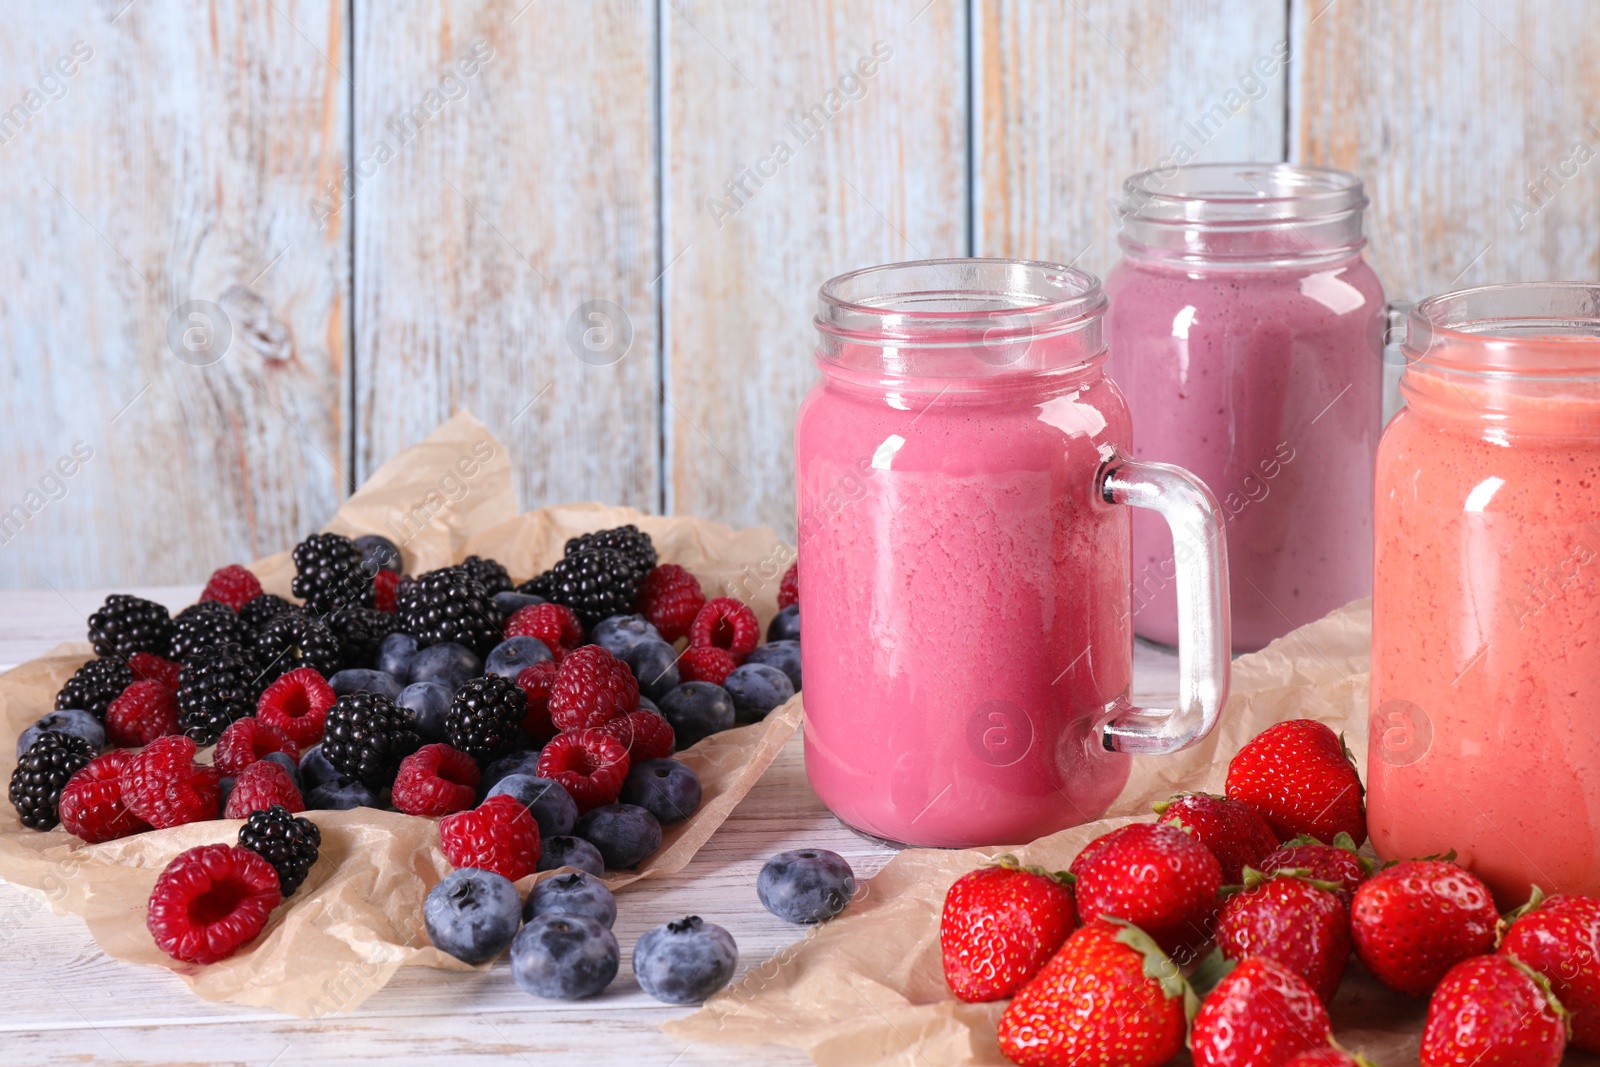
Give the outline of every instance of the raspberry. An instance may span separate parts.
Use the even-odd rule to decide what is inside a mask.
[[[227,819],[244,819],[252,812],[263,811],[278,804],[293,813],[306,810],[303,797],[288,771],[277,762],[262,760],[251,764],[238,774],[234,787],[228,798],[224,815]]]
[[[691,626],[689,637],[691,646],[719,648],[728,651],[737,666],[756,648],[760,640],[760,625],[753,611],[739,600],[728,597],[720,597],[708,601],[697,614]]]
[[[684,651],[678,661],[681,681],[705,681],[720,686],[738,665],[732,655],[721,647],[693,646]]]
[[[374,577],[374,597],[375,607],[379,612],[392,613],[397,612],[397,593],[401,577],[398,572],[387,570],[380,570]]]
[[[541,842],[537,823],[525,805],[508,794],[490,798],[477,808],[446,816],[439,824],[441,847],[446,858],[457,868],[474,868],[491,871],[514,881],[534,872],[541,852]]]
[[[194,963],[213,963],[227,958],[262,932],[272,911],[282,899],[278,875],[268,860],[246,849],[226,844],[196,847],[178,855],[158,877],[149,900],[147,926],[158,947],[177,960]]]
[[[338,698],[321,673],[313,668],[303,667],[284,673],[264,691],[258,701],[255,718],[263,724],[280,730],[298,746],[307,747],[322,741],[327,712]]]
[[[123,798],[121,775],[135,754],[127,750],[117,750],[98,757],[74,774],[62,791],[60,802],[61,824],[71,833],[88,843],[97,843],[123,837],[150,829],[146,823],[129,811]]]
[[[672,727],[664,717],[647,709],[641,709],[616,717],[599,728],[625,746],[628,752],[630,764],[636,764],[644,760],[662,758],[671,755],[675,747],[675,735]]]
[[[200,601],[218,601],[228,606],[236,612],[252,599],[263,592],[260,582],[253,573],[241,565],[233,564],[218,569],[212,573],[200,597]]]
[[[698,580],[683,567],[673,564],[663,564],[651,570],[642,584],[638,609],[656,627],[664,640],[671,642],[688,635],[694,619],[706,601]]]
[[[226,728],[218,741],[213,754],[213,763],[223,775],[237,775],[252,764],[275,752],[282,753],[294,758],[298,756],[298,747],[282,729],[263,722],[255,717],[246,717],[233,723]]]
[[[145,651],[129,656],[127,663],[136,680],[150,680],[159,682],[175,692],[179,684],[181,664]]]
[[[570,651],[578,647],[583,641],[584,633],[577,616],[567,607],[552,602],[520,608],[510,616],[503,627],[503,636],[508,639],[515,636],[529,636],[537,638],[549,648],[555,660],[559,662]]]
[[[638,685],[629,667],[603,648],[591,645],[577,649],[567,656],[558,668],[551,687],[549,710],[552,723],[561,730],[597,727],[619,714],[624,714],[638,707]]]
[[[799,591],[798,566],[797,561],[787,569],[781,579],[777,602],[780,609],[790,606],[797,603]]]
[[[559,782],[575,800],[581,813],[617,801],[630,765],[628,751],[622,742],[603,730],[583,729],[558,734],[541,752],[536,767],[538,776]]]
[[[394,807],[407,814],[434,817],[468,810],[474,806],[480,775],[478,764],[469,756],[447,744],[427,744],[402,761],[393,786],[392,797]]]
[[[240,830],[238,840],[240,846],[266,859],[276,871],[283,897],[291,896],[304,881],[318,857],[321,840],[320,828],[307,818],[297,817],[280,805],[250,813]]]
[[[124,768],[122,781],[124,798],[133,813],[157,830],[218,817],[220,804],[219,773],[214,766],[195,763],[194,757],[197,747],[192,738],[180,734],[160,738],[136,753]]]
[[[550,718],[549,701],[551,690],[558,668],[554,662],[542,661],[526,668],[517,675],[516,683],[525,693],[527,710],[522,725],[523,731],[539,744],[547,742],[557,731]]]
[[[114,746],[136,747],[148,744],[156,739],[179,732],[178,709],[175,691],[159,681],[146,680],[133,682],[108,706],[105,716],[108,738]]]

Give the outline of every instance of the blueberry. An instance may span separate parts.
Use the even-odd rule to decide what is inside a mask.
[[[811,924],[830,918],[845,909],[855,891],[856,884],[850,865],[837,853],[821,849],[800,849],[782,853],[770,859],[761,870],[757,882],[757,893],[764,907],[775,916],[792,923]]]
[[[540,753],[535,750],[513,752],[494,761],[482,772],[479,785],[479,793],[480,801],[487,798],[491,789],[506,777],[513,775],[538,776],[537,764]]]
[[[788,676],[779,668],[765,664],[747,662],[730,672],[723,684],[734,704],[737,722],[752,723],[761,721],[774,709],[794,696],[794,688]]]
[[[380,808],[379,797],[357,780],[340,777],[313,788],[305,798],[307,807],[314,810],[349,810],[360,807]]]
[[[281,752],[275,752],[264,756],[262,760],[277,763],[286,770],[297,788],[301,787],[301,780],[299,766],[295,758]]]
[[[466,681],[482,674],[482,662],[472,651],[457,643],[446,642],[429,646],[418,651],[411,661],[407,678],[408,682],[433,681],[446,686],[452,693]]]
[[[672,645],[660,640],[645,640],[632,645],[619,656],[631,669],[638,683],[642,695],[659,700],[680,684],[680,673],[677,663],[678,655]]]
[[[661,713],[674,728],[677,749],[682,751],[709,735],[732,727],[735,722],[735,710],[733,702],[727,691],[720,686],[705,681],[691,681],[679,685],[658,699]]]
[[[799,604],[792,604],[781,609],[774,617],[768,627],[767,634],[768,642],[787,640],[800,641]]]
[[[495,593],[492,599],[493,605],[503,616],[507,618],[523,607],[530,606],[546,602],[545,598],[536,595],[510,591]]]
[[[359,691],[366,691],[383,695],[392,700],[396,699],[402,691],[403,685],[396,677],[384,671],[357,668],[342,670],[335,673],[327,681],[336,694],[340,696]]]
[[[423,681],[410,684],[399,692],[396,702],[399,706],[410,710],[418,733],[428,742],[446,742],[445,720],[452,703],[452,692],[445,685],[432,681]]]
[[[651,711],[659,715],[660,709],[656,702],[647,696],[641,694],[638,701],[638,705],[640,709]]]
[[[92,713],[78,709],[67,709],[49,712],[23,731],[17,742],[17,754],[19,758],[43,732],[50,730],[60,731],[88,741],[97,751],[105,746],[107,739],[104,726]]]
[[[596,847],[608,868],[631,868],[654,853],[661,845],[662,835],[661,825],[649,811],[639,805],[629,804],[612,804],[593,809],[579,818],[576,834]]]
[[[557,782],[524,773],[513,773],[503,777],[487,791],[485,798],[500,795],[511,795],[527,806],[538,824],[541,840],[571,834],[578,819],[577,805],[565,788]]]
[[[660,632],[640,614],[611,616],[597,623],[589,635],[590,640],[610,652],[619,659],[625,659],[626,651],[644,641],[663,641]]]
[[[761,646],[752,651],[747,658],[746,663],[758,663],[776,667],[787,675],[795,691],[799,692],[802,688],[801,681],[802,675],[800,649],[798,641],[792,640],[778,640]]]
[[[413,635],[402,632],[394,632],[385,637],[380,645],[377,665],[378,669],[396,678],[403,679],[408,677],[411,663],[419,648],[419,640]]]
[[[322,745],[318,744],[306,750],[301,756],[299,762],[299,779],[304,789],[312,789],[335,780],[339,777],[339,773],[322,753]]]
[[[554,870],[563,867],[568,867],[598,876],[604,875],[605,866],[604,860],[598,849],[591,843],[578,837],[562,835],[543,840],[536,871]]]
[[[224,776],[219,779],[219,810],[225,810],[229,798],[236,784],[236,778],[232,776]]]
[[[401,572],[401,557],[397,546],[388,538],[375,534],[367,534],[354,539],[355,545],[363,552],[363,569],[369,574],[375,575],[380,569],[391,571],[397,574]]]
[[[514,682],[521,671],[538,662],[551,660],[553,656],[548,647],[542,640],[529,636],[516,636],[503,641],[490,652],[484,664],[485,673],[504,677]]]
[[[595,876],[585,872],[570,872],[536,883],[523,907],[523,919],[530,922],[540,915],[553,914],[578,915],[592,919],[609,928],[613,925],[617,912],[615,898],[607,886]]]
[[[623,785],[620,799],[626,803],[640,806],[651,813],[663,826],[678,822],[690,816],[698,807],[702,796],[702,787],[697,774],[685,764],[673,759],[663,758],[643,761],[632,766]]]
[[[475,964],[493,959],[512,943],[520,924],[520,901],[515,885],[501,874],[474,868],[463,868],[451,872],[427,894],[423,911],[424,922],[430,939],[435,947],[462,961]]]
[[[695,915],[679,921],[663,924],[647,932],[636,944],[632,959],[633,969],[640,986],[655,999],[670,1004],[691,1004],[703,1001],[729,982],[737,965],[738,951],[733,938],[724,928],[705,922]]]
[[[514,980],[525,991],[544,998],[573,999],[596,995],[616,977],[620,956],[618,944],[610,929],[595,920],[582,915],[541,915],[526,924],[511,943],[511,967]]]

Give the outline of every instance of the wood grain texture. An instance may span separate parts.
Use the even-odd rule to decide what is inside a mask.
[[[343,165],[348,118],[337,64],[347,45],[343,0],[277,0],[271,5],[224,0],[199,11],[172,4],[29,5],[0,40],[0,335],[0,585],[82,585],[192,579],[212,567],[274,550],[324,521],[345,490],[346,237],[337,227],[320,231],[304,206],[317,182]],[[168,339],[169,317],[190,299],[220,306],[232,343],[207,367],[180,361]]]
[[[1292,110],[1293,159],[1346,168],[1364,177],[1372,206],[1367,217],[1368,253],[1393,298],[1411,300],[1452,288],[1489,282],[1600,277],[1600,114],[1593,105],[1600,96],[1600,28],[1593,5],[1577,0],[1532,0],[1492,3],[1481,0],[1429,0],[1408,5],[1403,15],[1375,0],[1294,0],[1293,31],[1297,61]]]
[[[462,407],[470,408],[513,450],[523,507],[591,499],[655,510],[659,502],[655,113],[655,5],[645,0],[430,0],[412,5],[356,5],[355,267],[357,468],[364,475]],[[580,313],[587,301],[609,301],[631,325],[631,345],[605,350],[607,323]],[[575,316],[600,350],[581,360],[567,338]]]
[[[955,0],[833,0],[815,4],[670,2],[664,16],[665,172],[664,253],[670,265],[663,279],[666,322],[666,448],[669,467],[668,510],[741,524],[764,523],[793,539],[793,425],[797,407],[815,377],[813,316],[817,286],[836,273],[877,263],[965,254],[966,160],[965,5]]]

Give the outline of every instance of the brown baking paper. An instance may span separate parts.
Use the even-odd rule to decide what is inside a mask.
[[[747,974],[692,1015],[663,1026],[674,1037],[712,1042],[773,1043],[804,1050],[821,1067],[935,1067],[946,1064],[1006,1065],[995,1039],[995,1026],[1005,1003],[969,1005],[953,1000],[944,981],[938,941],[938,921],[946,889],[956,878],[1007,850],[1048,869],[1065,869],[1088,841],[1126,822],[1152,818],[1150,804],[1180,790],[1222,793],[1229,756],[1271,723],[1290,718],[1317,718],[1344,734],[1365,778],[1367,686],[1371,609],[1366,602],[1351,605],[1233,663],[1231,697],[1217,729],[1197,747],[1173,756],[1135,758],[1129,783],[1103,819],[1037,840],[1023,848],[993,848],[959,851],[907,849],[863,885],[846,912]],[[1340,1041],[1390,1067],[1414,1062],[1426,1003],[1385,991],[1353,961],[1331,1013]]]
[[[459,970],[474,969],[430,947],[420,910],[427,891],[452,869],[438,847],[437,820],[369,809],[308,812],[322,831],[321,855],[302,888],[279,909],[260,939],[230,960],[206,966],[177,963],[156,948],[144,924],[148,897],[159,873],[177,854],[196,845],[235,842],[240,822],[220,820],[152,832],[98,845],[85,845],[60,828],[44,834],[23,828],[10,804],[0,805],[0,876],[41,896],[55,912],[81,915],[97,943],[113,957],[172,969],[202,998],[270,1007],[304,1017],[352,1010],[384,985],[399,967],[423,965]],[[582,503],[517,514],[512,467],[504,446],[464,412],[385,465],[341,507],[327,529],[350,534],[380,532],[401,546],[409,573],[457,562],[472,551],[502,561],[518,581],[543,570],[560,557],[569,536],[631,522],[651,533],[663,561],[681,564],[698,576],[708,596],[736,595],[752,605],[764,627],[775,613],[777,583],[795,553],[766,528],[738,530],[697,518],[648,516],[627,508]],[[607,872],[613,890],[654,874],[680,871],[757,781],[800,724],[798,696],[761,723],[715,734],[676,756],[699,773],[703,802],[691,818],[666,829],[662,848],[633,871]],[[92,652],[87,644],[72,643],[0,676],[0,773],[9,779],[19,732],[52,708],[57,689]],[[251,565],[268,590],[287,596],[294,568],[286,552]],[[524,892],[549,871],[518,883]]]

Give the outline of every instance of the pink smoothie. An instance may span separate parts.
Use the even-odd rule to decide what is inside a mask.
[[[1134,458],[1180,464],[1208,483],[1227,516],[1234,651],[1252,650],[1372,590],[1372,466],[1379,434],[1382,399],[1381,341],[1386,308],[1380,282],[1358,254],[1299,267],[1185,266],[1129,253],[1106,278],[1111,374],[1125,394],[1135,423]],[[1135,631],[1148,639],[1175,645],[1177,621],[1172,538],[1160,518],[1144,512],[1133,517]]]
[[[1130,430],[1124,402],[1095,361],[1072,373],[965,392],[954,382],[920,378],[911,393],[848,383],[830,366],[801,409],[797,423],[798,523],[808,776],[820,797],[849,826],[892,841],[937,846],[1020,843],[1100,816],[1127,779],[1128,757],[1102,751],[1089,729],[1108,703],[1129,690],[1132,640],[1127,616],[1129,512],[1092,499],[1096,470],[1113,449],[1127,447]]]

